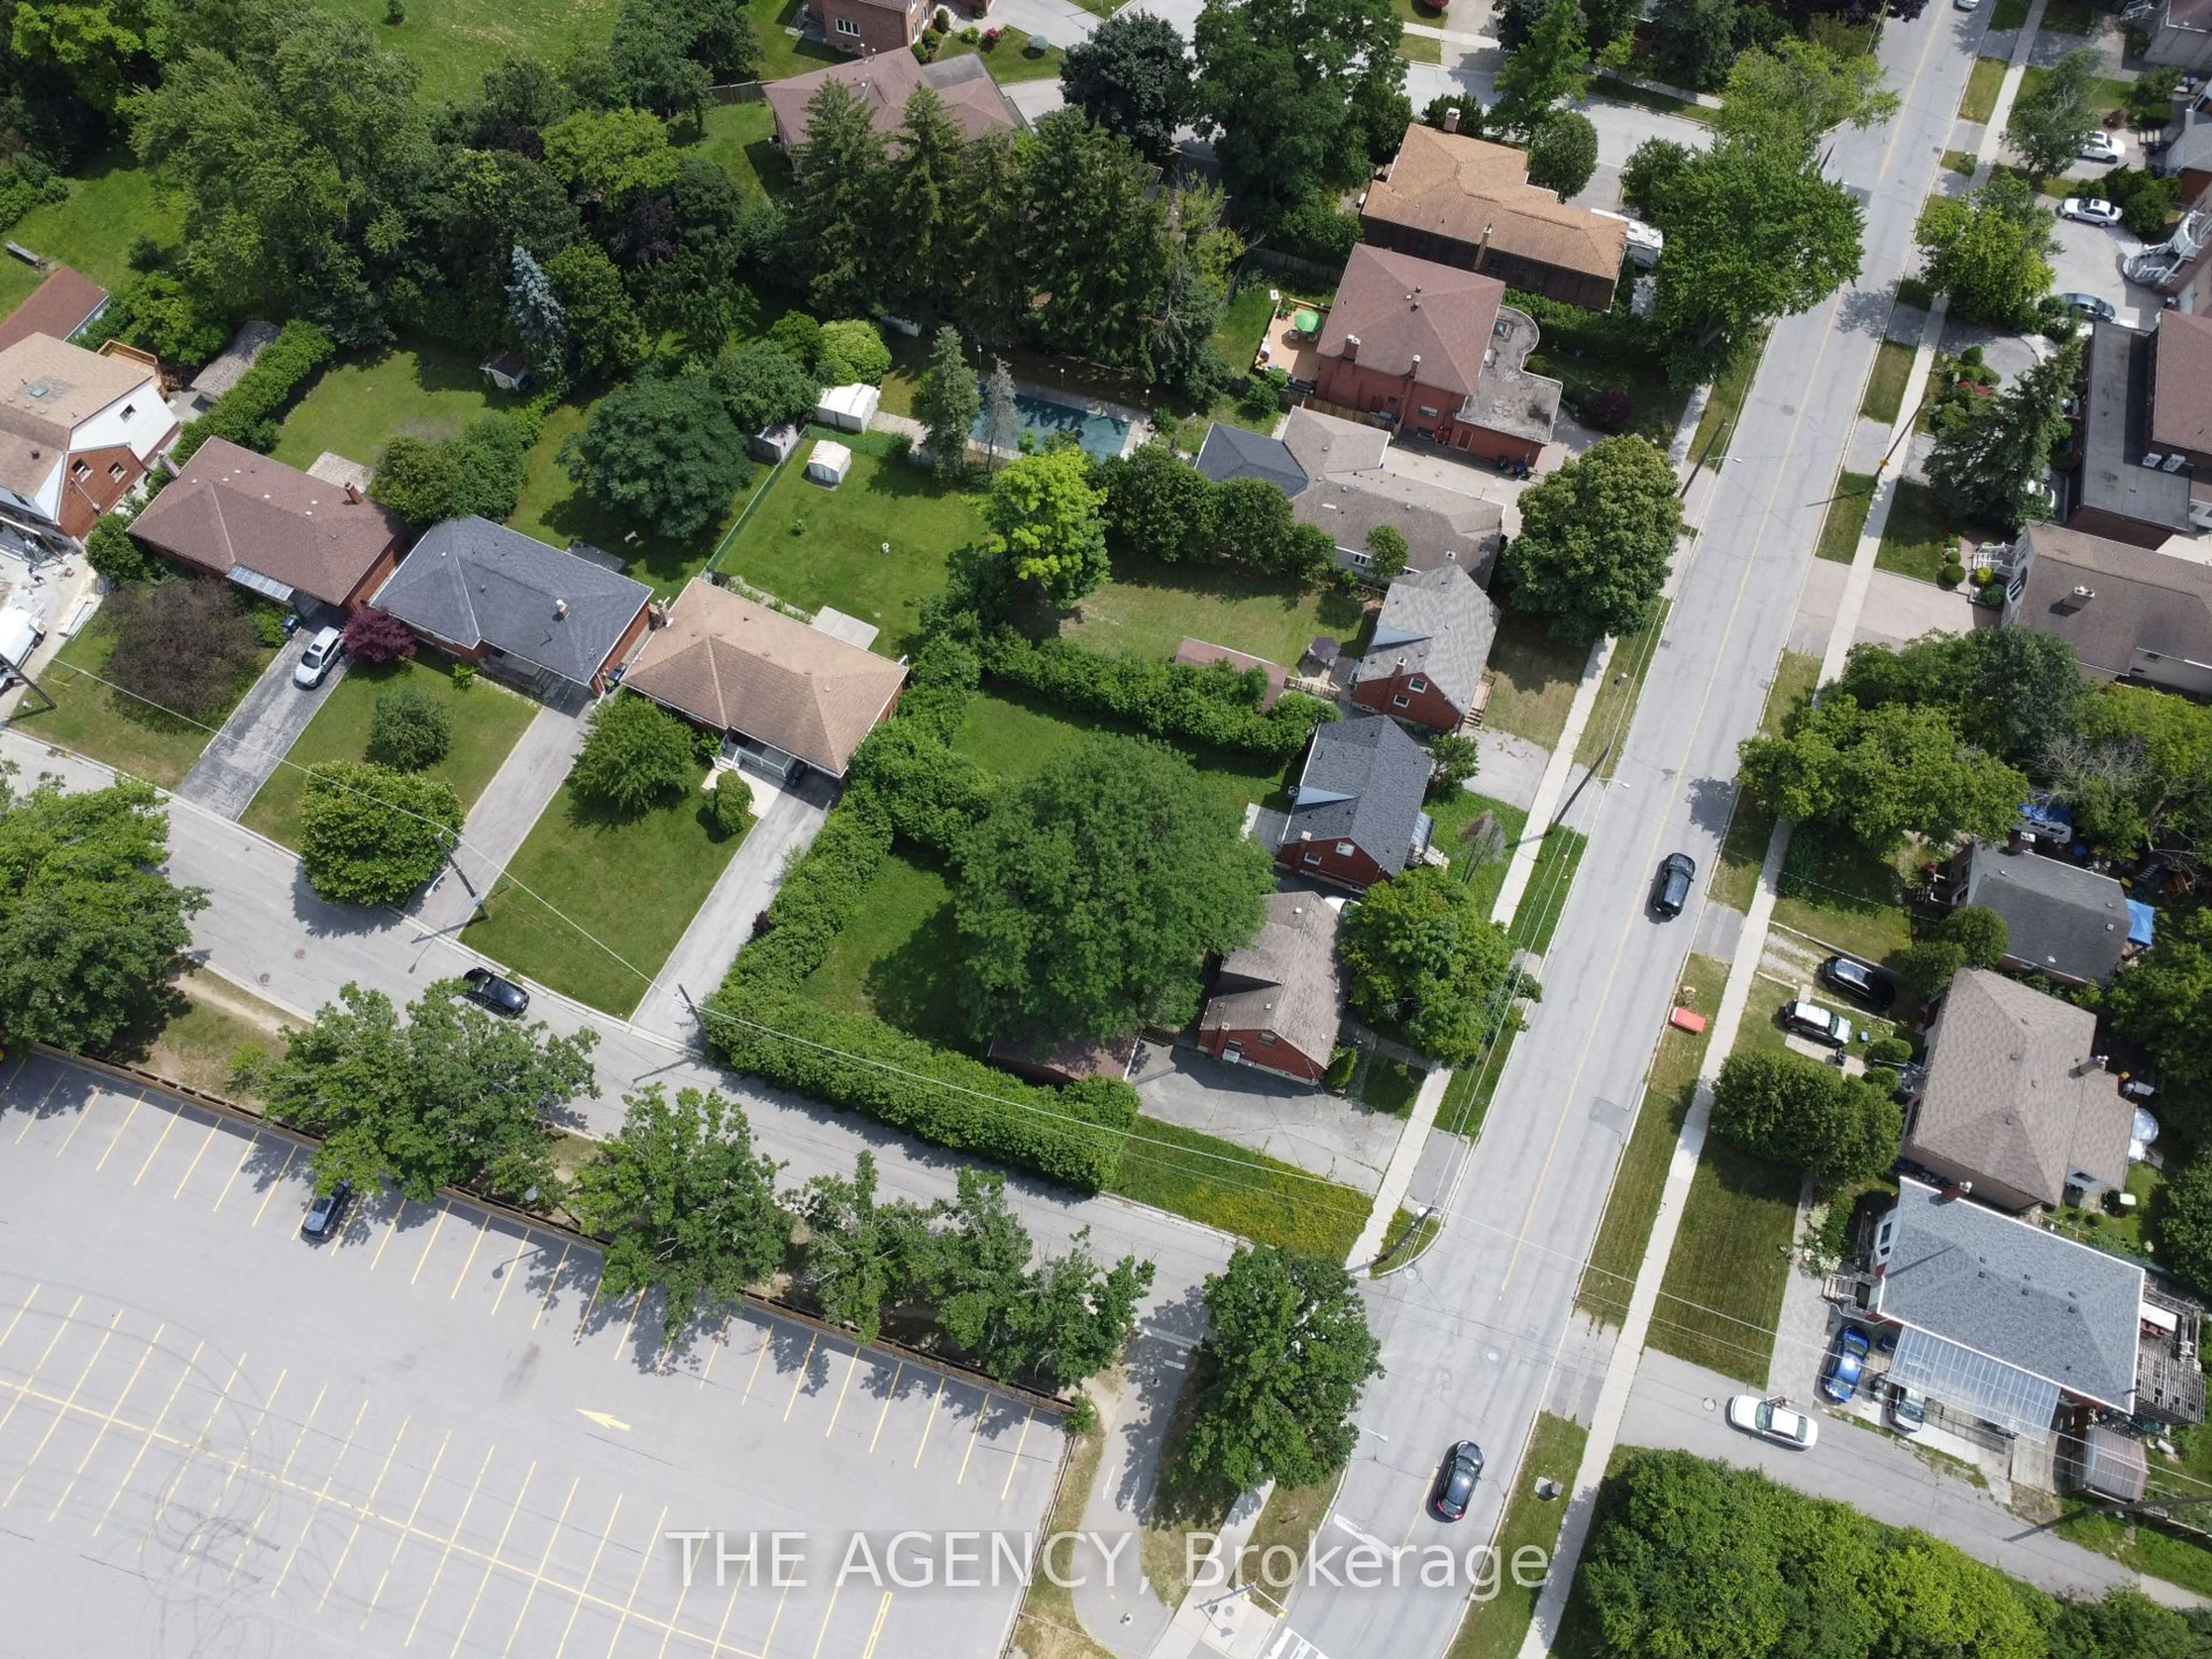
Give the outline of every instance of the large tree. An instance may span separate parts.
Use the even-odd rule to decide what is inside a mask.
[[[202,890],[176,886],[161,872],[167,854],[167,819],[151,786],[128,778],[100,790],[67,794],[48,781],[24,794],[15,792],[10,769],[0,772],[0,1048],[13,1050],[35,1041],[79,1052],[104,1050],[130,1030],[151,1030],[172,1009],[171,983],[191,939],[189,919],[208,902]]]
[[[2142,1043],[2158,1060],[2160,1081],[2166,1093],[2187,1113],[2195,1133],[2202,1136],[2212,1109],[2212,908],[2183,911],[2169,909],[2160,913],[2154,944],[2132,967],[2119,975],[2106,994],[2106,1006],[2116,1029]]]
[[[2024,328],[2033,320],[2037,303],[2051,287],[2053,272],[2046,257],[2056,245],[2052,217],[2037,201],[2033,188],[2015,173],[1999,171],[1967,198],[1934,196],[1922,210],[1914,234],[1923,253],[1922,277],[1934,291],[1949,295],[1955,315],[2008,328]]]
[[[618,387],[599,404],[583,430],[565,441],[559,455],[566,472],[605,510],[670,538],[685,538],[703,531],[720,515],[751,475],[744,445],[721,397],[707,377],[655,375]]]
[[[718,357],[709,377],[740,434],[751,434],[783,422],[804,421],[816,404],[822,386],[811,372],[783,345],[772,340],[757,340],[726,350]]]
[[[1104,362],[1128,362],[1138,353],[1155,305],[1164,296],[1177,249],[1169,227],[1169,201],[1151,169],[1126,140],[1086,124],[1079,111],[1056,111],[1041,118],[1022,155],[1027,222],[1021,232],[1027,283],[1039,298],[1028,321],[1037,337],[1050,349]]]
[[[878,301],[882,284],[888,161],[885,141],[874,125],[872,108],[842,82],[826,82],[808,100],[805,137],[792,148],[796,179],[786,198],[790,246],[814,305],[825,313],[850,314],[865,311]]]
[[[1218,487],[1165,442],[1158,439],[1106,464],[1101,474],[1106,492],[1105,515],[1109,534],[1117,547],[1166,562],[1202,560],[1218,551]],[[1279,498],[1280,491],[1262,482],[1261,487]],[[1288,532],[1287,511],[1279,529]]]
[[[309,1026],[289,1034],[285,1054],[258,1080],[271,1115],[325,1137],[311,1161],[319,1190],[328,1191],[343,1179],[364,1188],[388,1176],[410,1199],[428,1203],[441,1187],[465,1185],[503,1200],[555,1190],[552,1156],[559,1121],[573,1100],[592,1092],[596,1083],[588,1056],[598,1035],[587,1026],[573,1037],[554,1036],[542,1023],[524,1025],[493,1016],[464,999],[458,981],[433,983],[408,1009],[404,1024],[389,997],[349,982]]]
[[[1193,64],[1182,36],[1170,21],[1142,9],[1121,9],[1067,52],[1060,78],[1067,103],[1081,111],[1095,124],[1125,138],[1147,156],[1164,161],[1173,153],[1176,131],[1195,113]]]
[[[602,382],[629,372],[645,355],[647,344],[633,302],[611,258],[597,245],[580,242],[562,250],[546,263],[546,275],[563,308],[570,372],[586,382]]]
[[[2054,449],[2066,439],[2071,426],[2063,409],[2079,377],[2084,344],[2078,336],[2026,371],[1995,398],[1978,400],[1966,419],[1937,439],[1923,466],[1928,478],[1954,514],[1984,519],[2009,528],[2050,516],[2050,501],[2043,491],[2043,477]]]
[[[1657,0],[1649,24],[1655,62],[1667,79],[1697,90],[1717,90],[1746,48],[1785,37],[1790,26],[1784,15],[1755,0]]]
[[[104,673],[125,702],[125,712],[143,719],[180,716],[200,721],[219,716],[263,660],[257,635],[239,590],[218,580],[191,579],[137,583],[120,589],[106,603],[105,620],[115,640]]]
[[[1508,52],[1495,78],[1496,100],[1486,119],[1492,129],[1529,139],[1543,130],[1559,101],[1578,96],[1588,82],[1589,58],[1580,0],[1551,0],[1536,16],[1522,42]]]
[[[970,435],[983,408],[976,373],[957,328],[946,324],[933,337],[927,365],[916,388],[914,408],[926,431],[926,446],[941,478],[955,477],[965,468]]]
[[[910,315],[943,308],[957,295],[963,279],[966,252],[957,214],[964,165],[965,135],[937,92],[925,83],[909,95],[895,141],[889,148],[884,179],[884,218],[878,232],[884,244],[885,286]]]
[[[1345,921],[1340,949],[1353,1011],[1376,1025],[1401,1029],[1407,1041],[1433,1060],[1454,1066],[1470,1065],[1512,1021],[1515,999],[1537,994],[1535,981],[1514,968],[1515,950],[1471,889],[1439,867],[1424,866],[1375,887]]]
[[[1832,1188],[1876,1178],[1896,1160],[1903,1126],[1901,1111],[1887,1084],[1868,1078],[1846,1078],[1831,1066],[1786,1051],[1745,1048],[1730,1054],[1714,1085],[1711,1123],[1714,1132],[1747,1151],[1789,1167],[1802,1169],[1823,1187]]]
[[[1887,121],[1898,111],[1899,98],[1881,88],[1881,67],[1870,55],[1845,58],[1806,40],[1786,35],[1769,46],[1747,52],[1731,66],[1714,130],[1727,139],[1812,162],[1823,138],[1838,126],[1848,125],[1863,129]]]
[[[1202,957],[1240,946],[1258,929],[1271,866],[1184,758],[1163,744],[1102,735],[1048,763],[1034,779],[1005,793],[960,847],[954,910],[968,968],[970,1020],[978,1036],[1117,1037],[1152,1021],[1179,1026],[1195,1012]]]
[[[2023,88],[2014,100],[2004,133],[2005,143],[2024,158],[2036,174],[2061,173],[2075,160],[2083,144],[2101,125],[2096,94],[2101,61],[2097,52],[2083,46],[2069,52],[2041,74],[2035,86]]]
[[[863,1342],[873,1342],[880,1334],[884,1310],[921,1282],[927,1272],[932,1247],[927,1208],[908,1201],[878,1202],[878,1170],[872,1152],[862,1151],[851,1176],[828,1175],[811,1178],[796,1198],[808,1232],[801,1280],[829,1320],[851,1328]]]
[[[314,767],[308,774],[300,809],[301,869],[311,888],[326,901],[358,905],[396,905],[404,902],[436,874],[459,836],[463,816],[459,799],[450,783],[374,764],[334,763]]]
[[[2041,759],[2075,813],[2077,831],[2093,844],[2118,854],[2148,841],[2179,850],[2199,849],[2212,838],[2212,709],[2150,687],[2106,684],[2083,696],[2069,730],[2052,736]]]
[[[699,785],[702,772],[699,730],[649,698],[626,690],[600,702],[591,715],[585,741],[571,769],[568,781],[573,793],[620,816],[632,817],[679,799]]]
[[[1964,635],[1932,633],[1899,647],[1869,642],[1853,647],[1832,690],[1852,696],[1864,709],[1892,702],[1931,706],[1948,711],[1969,739],[2026,769],[2040,769],[2051,745],[2071,730],[2083,695],[2077,656],[2069,642],[2023,628],[1977,629]]]
[[[1508,544],[1503,563],[1514,608],[1547,613],[1554,635],[1576,641],[1633,631],[1649,623],[1684,525],[1678,481],[1664,454],[1639,436],[1606,437],[1523,493],[1522,532]]]
[[[1224,1271],[1206,1279],[1204,1293],[1210,1326],[1195,1373],[1196,1400],[1189,1425],[1173,1452],[1172,1476],[1193,1493],[1242,1492],[1271,1480],[1287,1487],[1316,1486],[1348,1463],[1359,1431],[1351,1419],[1368,1381],[1383,1372],[1358,1290],[1339,1261],[1291,1254],[1276,1246],[1239,1246]]]
[[[1537,127],[1528,147],[1528,182],[1554,191],[1564,201],[1579,194],[1593,176],[1599,157],[1598,134],[1589,117],[1571,109],[1553,111]]]
[[[1089,460],[1079,448],[1065,447],[1015,459],[995,475],[985,507],[986,547],[1003,559],[1015,578],[1032,584],[1054,608],[1067,610],[1104,581],[1109,572],[1102,509],[1106,493],[1091,484]]]

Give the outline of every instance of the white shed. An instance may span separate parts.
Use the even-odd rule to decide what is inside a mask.
[[[815,422],[837,429],[853,432],[864,432],[880,404],[879,389],[863,383],[824,389],[812,414]]]
[[[771,465],[781,464],[794,452],[801,435],[796,423],[786,422],[768,428],[756,434],[750,440],[749,450],[751,459]]]
[[[852,463],[854,454],[848,447],[834,441],[820,440],[813,446],[805,465],[805,474],[809,480],[833,487],[843,482]]]

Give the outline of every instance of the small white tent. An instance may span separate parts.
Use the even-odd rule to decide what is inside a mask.
[[[853,453],[847,446],[828,440],[819,440],[812,447],[805,465],[806,477],[811,481],[834,487],[843,481],[852,464]]]
[[[879,389],[864,383],[824,389],[812,414],[816,423],[850,432],[864,432],[880,404]]]

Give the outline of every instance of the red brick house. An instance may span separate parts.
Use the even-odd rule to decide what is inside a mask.
[[[1291,891],[1267,895],[1265,922],[1251,943],[1225,957],[1199,1024],[1199,1047],[1225,1062],[1249,1066],[1310,1085],[1321,1082],[1333,1054],[1344,1011],[1344,988],[1337,957],[1339,910],[1314,891]]]
[[[1533,465],[1553,433],[1562,388],[1557,380],[1528,374],[1522,367],[1540,337],[1534,319],[1504,304],[1505,288],[1497,278],[1364,245],[1355,247],[1317,343],[1316,396],[1342,410],[1379,416],[1387,425],[1471,455]]]
[[[931,12],[931,0],[814,0],[822,18],[825,40],[839,50],[855,56],[909,48],[922,34]]]
[[[1352,696],[1357,705],[1441,732],[1457,730],[1476,702],[1498,620],[1498,607],[1464,570],[1449,564],[1400,577],[1389,588],[1368,653],[1356,669]]]
[[[1357,718],[1317,726],[1308,749],[1278,842],[1277,861],[1289,871],[1364,890],[1425,857],[1433,823],[1421,806],[1430,773],[1428,753],[1393,719]]]

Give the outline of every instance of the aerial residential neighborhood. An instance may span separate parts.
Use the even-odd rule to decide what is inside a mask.
[[[0,66],[0,1601],[27,1655],[316,1650],[824,1659],[1642,1659],[1656,1653],[2212,1656],[2212,12],[2196,3],[1510,0],[713,0],[18,8]]]

